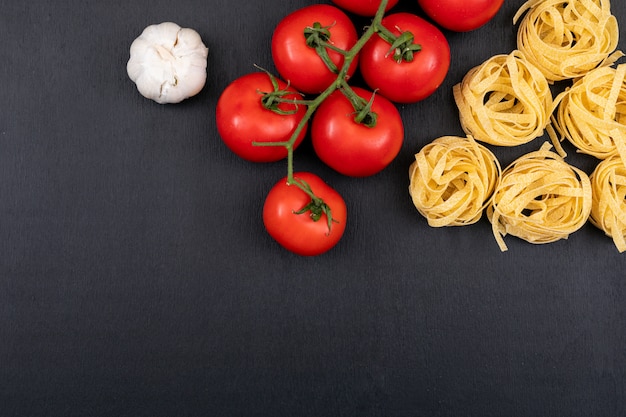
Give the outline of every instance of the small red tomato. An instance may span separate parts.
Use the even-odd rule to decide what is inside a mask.
[[[355,27],[350,19],[343,11],[336,7],[324,4],[317,4],[299,9],[285,17],[277,26],[274,31],[271,43],[271,50],[274,63],[281,77],[302,93],[315,94],[322,92],[337,80],[337,73],[332,72],[319,55],[315,47],[308,45],[305,35],[305,29],[314,27],[317,22],[321,28],[327,28],[329,37],[326,41],[334,47],[343,50],[348,50],[356,44],[358,37]],[[337,69],[341,69],[344,61],[344,56],[338,52],[323,47],[329,58]],[[358,64],[355,58],[348,70],[347,77],[353,76]]]
[[[346,10],[355,14],[362,16],[371,17],[375,15],[381,3],[381,0],[332,0],[333,3]],[[399,0],[389,0],[385,9],[385,12],[389,10],[397,4]]]
[[[355,111],[351,101],[338,89],[328,97],[318,108],[311,123],[311,139],[315,152],[323,162],[340,173],[354,177],[364,177],[378,173],[392,162],[399,152],[403,143],[404,133],[403,123],[400,114],[395,105],[383,96],[375,95],[372,103],[371,110],[376,116],[375,125],[371,127],[355,121]],[[362,88],[353,87],[353,91],[366,102],[370,101],[373,93]]]
[[[232,82],[222,93],[218,101],[216,109],[216,123],[218,131],[224,143],[236,154],[246,160],[253,162],[272,162],[280,160],[287,156],[287,149],[283,146],[258,146],[253,142],[285,142],[289,140],[306,112],[306,106],[297,106],[291,103],[281,103],[276,107],[287,114],[279,114],[262,105],[263,93],[274,92],[274,86],[269,74],[262,72],[246,74]],[[289,92],[282,98],[293,99],[301,98],[298,92],[282,81],[275,78],[279,89]],[[306,124],[294,142],[294,150],[301,143],[306,134]]]
[[[419,4],[425,13],[434,21],[438,24],[447,29],[458,32],[464,32],[476,29],[484,25],[495,16],[503,4],[504,0],[418,0]]]
[[[410,62],[405,60],[396,60],[390,44],[380,36],[375,35],[365,44],[360,54],[360,69],[363,77],[368,86],[394,102],[401,103],[413,103],[425,99],[437,90],[444,80],[448,72],[450,64],[450,50],[448,42],[443,33],[434,25],[419,17],[409,13],[402,12],[389,15],[382,19],[382,25],[397,37],[403,32],[411,32],[414,37],[413,44],[419,44],[422,49],[413,53],[413,58]]]
[[[302,256],[315,256],[326,252],[335,246],[341,238],[345,230],[347,217],[347,210],[345,202],[339,193],[332,188],[316,175],[308,172],[294,173],[294,179],[308,186],[317,198],[321,199],[326,206],[314,203],[309,195],[295,184],[289,184],[286,177],[282,179],[273,186],[266,198],[263,209],[263,219],[265,227],[270,236],[286,249]],[[313,213],[318,213],[319,217],[315,219]],[[311,203],[311,207],[312,211],[306,209]]]

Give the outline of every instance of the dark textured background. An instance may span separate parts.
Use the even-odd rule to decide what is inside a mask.
[[[471,68],[496,53],[509,53],[516,45],[512,16],[523,0],[508,0],[493,22],[475,32],[449,35],[453,62],[443,88],[424,102],[400,107],[408,134],[400,155],[386,171],[366,179],[344,178],[323,167],[306,144],[296,155],[296,169],[314,171],[344,195],[351,215],[345,236],[331,252],[317,258],[302,258],[284,251],[265,233],[261,218],[262,201],[272,184],[286,173],[286,164],[254,165],[238,159],[219,141],[214,118],[216,99],[229,82],[260,65],[273,70],[269,49],[273,27],[288,13],[314,1],[120,1],[68,0],[61,2],[0,0],[0,416],[114,416],[118,417],[227,416],[626,416],[626,259],[602,233],[589,224],[565,241],[535,246],[508,236],[509,251],[501,254],[486,219],[466,228],[431,229],[413,207],[407,192],[407,170],[414,153],[437,136],[461,133],[450,89]],[[169,20],[197,30],[210,49],[208,86],[196,97],[178,105],[159,105],[140,96],[124,70],[130,45],[146,25]],[[545,137],[520,148],[494,150],[504,166],[523,153],[538,148]],[[567,160],[590,172],[596,161],[573,154]],[[626,3],[614,0],[612,9],[626,28]],[[414,1],[402,0],[397,10],[419,11]]]

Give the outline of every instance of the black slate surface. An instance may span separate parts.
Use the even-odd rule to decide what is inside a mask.
[[[480,416],[626,416],[626,258],[601,231],[588,224],[565,241],[538,246],[507,236],[508,253],[500,253],[487,219],[466,228],[431,229],[413,207],[407,192],[407,170],[414,153],[437,136],[462,133],[450,90],[469,69],[495,54],[510,52],[516,45],[512,17],[523,0],[507,0],[495,19],[479,30],[463,34],[446,32],[452,49],[452,67],[442,88],[423,103],[400,106],[408,136],[399,157],[383,173],[364,179],[345,178],[324,167],[306,144],[296,155],[296,169],[314,171],[345,196],[350,216],[345,236],[337,247],[321,257],[302,258],[284,251],[265,233],[261,218],[262,200],[273,183],[287,172],[285,163],[254,165],[238,159],[219,141],[214,118],[216,99],[229,82],[260,65],[273,70],[269,49],[273,27],[288,13],[314,1],[191,1],[0,1],[0,387],[0,416],[151,416]],[[208,84],[199,95],[178,105],[158,105],[140,96],[125,71],[129,47],[145,26],[166,20],[197,30],[209,48]],[[495,150],[503,166],[524,152],[538,148],[545,137],[520,148]],[[596,161],[576,154],[568,147],[570,162],[590,172]],[[626,28],[626,2],[613,0],[612,11]],[[396,10],[420,11],[415,2],[402,0]]]

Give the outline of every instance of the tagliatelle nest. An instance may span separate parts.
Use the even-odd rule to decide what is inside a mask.
[[[553,110],[553,99],[549,84],[541,72],[526,60],[520,51],[516,50],[507,55],[496,55],[469,71],[460,83],[453,87],[454,98],[459,111],[461,125],[466,134],[473,136],[476,140],[499,146],[515,146],[527,143],[543,134],[546,127],[550,122],[550,116]]]
[[[614,243],[620,253],[626,252],[626,167],[623,161],[620,157],[614,156],[600,162],[590,176],[592,186],[593,202],[589,221],[604,232],[607,236],[612,237]]]
[[[604,159],[619,154],[626,162],[626,63],[615,68],[609,67],[602,67],[591,71],[574,83],[572,87],[560,94],[555,101],[559,104],[556,113],[553,117],[553,126],[561,135],[561,140],[566,137],[580,152],[594,156],[599,159]]]
[[[469,225],[479,220],[497,184],[501,170],[500,165],[494,154],[484,146],[478,143],[470,136],[466,137],[445,136],[437,139],[423,147],[415,156],[415,160],[409,168],[409,192],[416,208],[427,219],[429,226],[436,227]]]
[[[509,234],[535,244],[544,244],[567,238],[585,224],[589,217],[592,204],[592,193],[589,177],[581,170],[568,164],[556,153],[550,150],[551,145],[545,142],[540,150],[525,155],[517,159],[503,171],[499,184],[494,193],[491,203],[487,209],[487,215],[491,223],[494,235],[502,251],[508,250],[503,237]]]
[[[517,47],[544,75],[551,82],[579,77],[596,67],[611,65],[624,54],[617,50],[619,34],[617,19],[611,13],[609,0],[528,0],[520,7],[513,19],[514,25],[526,13],[520,23],[517,38]]]

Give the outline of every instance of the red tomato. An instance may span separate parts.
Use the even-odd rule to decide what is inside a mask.
[[[482,26],[492,19],[497,13],[505,0],[417,0],[423,10],[430,18],[443,27],[452,31],[463,32],[474,30]]]
[[[380,5],[381,1],[379,0],[332,0],[333,3],[346,10],[361,16],[371,17],[375,15],[377,10]],[[389,0],[385,9],[387,11],[389,10],[397,4],[399,0]]]
[[[296,180],[306,182],[315,195],[322,200],[329,207],[332,220],[329,228],[328,215],[323,212],[318,220],[313,220],[310,211],[299,214],[295,213],[301,210],[311,202],[311,197],[296,185],[288,185],[287,176],[275,184],[266,197],[263,209],[263,219],[266,230],[278,243],[291,252],[304,256],[315,256],[326,252],[335,246],[341,238],[345,230],[347,217],[347,210],[345,202],[339,193],[332,188],[316,175],[308,172],[293,173]]]
[[[323,162],[340,173],[348,176],[359,177],[369,176],[379,172],[391,163],[400,151],[404,136],[404,129],[400,114],[394,104],[382,96],[376,95],[372,104],[371,111],[377,115],[375,127],[369,127],[355,121],[355,111],[352,104],[341,91],[337,90],[328,97],[317,109],[311,123],[311,139],[315,152]],[[372,93],[362,88],[353,87],[354,91],[367,102],[371,99]]]
[[[414,53],[414,59],[409,62],[405,61],[395,62],[393,52],[389,53],[391,45],[376,34],[368,41],[361,51],[360,56],[360,69],[364,80],[371,89],[376,90],[392,101],[399,103],[410,103],[417,102],[426,98],[436,91],[444,80],[448,72],[450,64],[450,48],[447,40],[441,31],[432,24],[413,14],[401,12],[386,16],[382,21],[382,25],[395,35],[400,35],[401,31],[410,31],[414,36],[414,43],[421,45],[421,50]]]
[[[270,76],[263,72],[246,74],[232,82],[222,93],[218,101],[216,109],[216,122],[218,131],[225,144],[236,154],[242,158],[254,162],[272,162],[280,160],[287,156],[287,149],[283,146],[256,146],[252,142],[284,142],[288,141],[306,112],[306,106],[297,106],[287,103],[278,104],[279,109],[286,112],[296,111],[292,114],[279,114],[267,108],[262,104],[263,93],[275,91]],[[293,99],[301,98],[298,92],[280,80],[276,79],[279,89],[294,93],[285,95],[284,98]],[[294,150],[301,143],[306,134],[306,124],[294,142]]]
[[[329,42],[335,47],[344,50],[348,50],[354,46],[358,39],[357,32],[350,18],[342,11],[336,7],[324,4],[318,4],[299,9],[285,17],[277,26],[274,31],[271,44],[271,50],[274,63],[280,75],[299,91],[310,94],[316,94],[322,92],[337,79],[337,74],[332,72],[320,57],[315,48],[307,45],[304,32],[307,27],[313,27],[316,22],[320,23],[322,27],[327,27],[330,34]],[[344,62],[343,54],[324,48],[328,53],[328,57],[339,70]],[[359,60],[354,59],[348,71],[347,76],[353,75]]]

